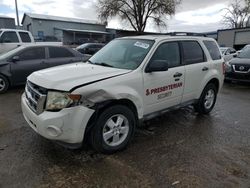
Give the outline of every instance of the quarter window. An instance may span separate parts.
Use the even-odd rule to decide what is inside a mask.
[[[212,59],[213,60],[217,60],[221,59],[221,55],[220,51],[218,47],[214,41],[204,41],[204,43],[209,52]],[[228,50],[227,52],[224,54],[227,54]]]
[[[70,57],[74,57],[73,53],[71,53],[68,49],[61,47],[49,47],[49,50],[50,58],[59,58]]]
[[[28,33],[26,32],[19,32],[19,34],[21,38],[22,42],[31,42],[31,39]]]
[[[204,62],[206,61],[205,58],[204,53],[201,47],[197,41],[184,41],[183,43],[182,41],[183,53],[183,60],[186,65],[198,63]]]
[[[161,44],[155,52],[151,60],[151,62],[155,60],[164,60],[168,63],[168,67],[170,68],[179,66],[180,64],[180,57],[179,46],[177,42],[169,42],[167,43]]]
[[[39,59],[45,59],[45,48],[43,47],[35,47],[37,48],[32,48],[24,50],[24,51],[19,54],[19,59],[22,61],[32,60]]]
[[[0,40],[2,41],[0,42],[7,43],[18,43],[19,42],[16,32],[12,31],[8,32],[4,32],[2,35]]]

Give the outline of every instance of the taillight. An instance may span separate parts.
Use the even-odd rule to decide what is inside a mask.
[[[222,64],[223,75],[224,74],[225,76],[225,73],[226,65],[224,61]]]

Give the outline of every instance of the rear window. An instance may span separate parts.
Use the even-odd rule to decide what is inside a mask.
[[[184,41],[180,43],[182,43],[183,53],[183,60],[186,65],[198,63],[204,62],[206,61],[204,53],[200,45],[197,41]]]
[[[28,33],[26,32],[19,32],[19,34],[21,38],[22,42],[31,42],[31,39]]]
[[[218,47],[214,41],[203,41],[205,45],[209,52],[212,59],[213,60],[217,60],[221,59],[221,56],[220,51]]]
[[[61,47],[49,47],[49,52],[50,58],[61,58],[70,57],[74,57],[74,54],[69,51],[68,49]]]

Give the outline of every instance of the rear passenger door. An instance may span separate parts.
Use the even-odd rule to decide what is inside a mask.
[[[180,104],[182,98],[184,83],[185,72],[184,67],[181,63],[180,47],[178,42],[172,41],[174,42],[165,42],[159,45],[149,62],[147,66],[152,63],[156,61],[160,61],[165,60],[168,64],[168,71],[146,73],[146,72],[143,73],[144,83],[144,88],[145,92],[144,97],[145,111],[145,115],[165,109],[172,106]]]
[[[212,63],[208,61],[207,60],[205,53],[201,45],[203,45],[201,43],[195,40],[186,40],[188,41],[183,41],[181,42],[182,52],[182,59],[183,63],[185,66],[185,81],[184,92],[182,102],[186,102],[198,98],[197,94],[204,83],[203,82],[207,74],[208,74],[212,67]]]
[[[48,47],[48,51],[49,57],[47,61],[46,62],[47,66],[50,67],[66,64],[72,63],[78,61],[78,57],[77,59],[75,56],[71,51],[64,47]]]

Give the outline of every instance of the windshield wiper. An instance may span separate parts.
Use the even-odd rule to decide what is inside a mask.
[[[91,64],[96,64],[94,63],[90,60],[88,58],[87,62],[89,62]]]
[[[103,62],[101,63],[96,63],[94,64],[99,65],[109,67],[113,67],[113,66]]]

